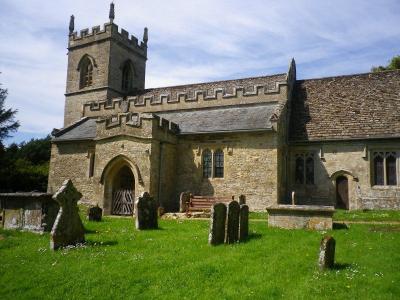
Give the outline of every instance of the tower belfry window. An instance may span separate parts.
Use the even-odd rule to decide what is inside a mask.
[[[128,61],[124,66],[122,72],[122,90],[125,91],[129,91],[132,89],[133,73],[132,67],[130,63]]]
[[[85,57],[81,64],[80,69],[80,88],[88,87],[92,85],[93,81],[93,65],[89,58],[87,57]]]

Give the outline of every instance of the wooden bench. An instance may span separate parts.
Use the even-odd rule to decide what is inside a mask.
[[[202,196],[198,196],[190,195],[189,201],[186,202],[186,213],[195,212],[206,212],[210,211],[213,205],[213,204],[221,202],[228,203],[233,200],[234,200],[234,196],[228,197],[222,197]]]

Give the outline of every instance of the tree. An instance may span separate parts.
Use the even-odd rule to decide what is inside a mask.
[[[389,70],[393,70],[400,69],[400,55],[396,55],[398,56],[394,56],[389,62],[387,66],[383,66],[373,67],[371,69],[372,72],[377,72]]]
[[[17,112],[17,110],[7,109],[5,109],[5,101],[8,93],[7,90],[8,89],[4,89],[0,88],[0,144],[3,139],[7,137],[10,137],[9,133],[12,132],[16,131],[20,125],[18,121],[15,121],[15,115]]]
[[[19,144],[12,143],[4,149],[2,156],[0,153],[0,192],[32,191],[34,190],[46,192],[47,186],[47,182],[51,144],[51,137],[47,136],[46,138],[40,139],[33,139],[28,142],[23,142]]]

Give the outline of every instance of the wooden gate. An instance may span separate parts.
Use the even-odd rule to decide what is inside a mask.
[[[132,190],[122,190],[124,189],[116,191],[113,193],[112,210],[112,214],[119,215],[132,215],[133,213],[134,198]]]
[[[348,209],[349,207],[348,185],[348,181],[347,177],[341,176],[336,179],[336,195],[337,201],[336,206],[337,208]]]

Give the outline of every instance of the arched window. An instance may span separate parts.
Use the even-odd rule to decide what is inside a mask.
[[[378,153],[376,153],[373,161],[374,169],[374,185],[384,185],[384,160],[383,156]]]
[[[210,178],[212,174],[212,156],[211,151],[207,149],[208,150],[203,151],[202,163],[203,167],[203,178]]]
[[[224,176],[224,154],[222,150],[218,150],[214,152],[214,177],[217,178],[223,178]]]
[[[304,160],[303,156],[300,156],[296,158],[295,165],[295,183],[298,184],[303,184],[304,182]]]
[[[126,62],[122,70],[122,90],[125,91],[129,92],[132,88],[132,84],[133,78],[134,73],[133,68],[130,62]]]
[[[396,153],[390,152],[392,153],[388,153],[386,159],[386,173],[387,185],[397,185],[397,178],[396,163]]]
[[[93,65],[90,59],[86,56],[81,60],[81,61],[79,65],[80,73],[80,88],[84,88],[92,85],[93,81]]]
[[[306,159],[305,169],[306,175],[306,184],[314,184],[314,158],[311,156]]]

